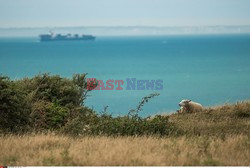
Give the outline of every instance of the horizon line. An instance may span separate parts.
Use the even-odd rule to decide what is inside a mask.
[[[0,29],[21,29],[38,28],[84,28],[82,27],[89,28],[118,28],[116,27],[123,28],[121,27],[128,28],[138,27],[145,28],[183,28],[190,27],[188,28],[197,27],[250,27],[250,23],[249,25],[198,25],[176,26],[163,26],[145,25],[146,26],[140,25],[131,25],[127,26],[121,25],[111,26],[105,25],[87,26],[32,26],[14,27],[0,27]]]

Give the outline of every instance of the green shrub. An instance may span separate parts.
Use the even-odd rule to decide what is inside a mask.
[[[0,129],[4,131],[5,132],[14,132],[21,131],[19,132],[26,130],[29,124],[29,117],[31,110],[29,103],[28,105],[28,100],[24,92],[17,87],[14,82],[10,81],[11,80],[7,77],[1,77],[0,75]]]
[[[84,101],[86,98],[89,91],[87,88],[87,83],[85,79],[86,75],[85,74],[79,75],[81,74],[74,75],[72,79],[62,78],[57,75],[51,76],[48,74],[43,74],[30,78],[26,78],[12,82],[9,78],[1,77],[0,84],[0,122],[1,126],[0,129],[9,132],[21,132],[26,129],[30,128],[31,131],[45,131],[49,130],[56,131],[60,131],[63,133],[73,135],[97,135],[120,136],[162,135],[161,136],[172,134],[178,130],[170,123],[167,116],[156,116],[151,120],[139,116],[139,112],[141,112],[144,105],[146,103],[155,96],[160,96],[156,93],[145,96],[135,109],[130,110],[128,114],[124,116],[114,117],[108,114],[106,107],[102,113],[98,114],[94,111],[84,106]]]
[[[33,122],[33,128],[37,129],[38,130],[50,129],[51,130],[59,128],[63,126],[64,126],[67,121],[67,117],[69,116],[69,109],[66,107],[61,106],[54,103],[47,102],[43,101],[39,101],[34,103],[32,109],[31,118]]]
[[[49,129],[54,129],[59,128],[65,125],[65,124],[67,120],[68,115],[69,117],[69,109],[65,107],[58,105],[54,103],[50,103],[52,104],[49,104],[47,113],[46,114],[46,125],[47,125]]]
[[[71,116],[70,116],[68,121],[64,127],[62,127],[61,132],[65,134],[69,134],[74,136],[79,135],[87,135],[91,134],[90,125],[95,125],[96,122],[97,124],[97,116],[95,112],[93,110],[86,107],[79,107],[81,108],[76,108],[71,110]]]
[[[32,104],[32,112],[30,116],[31,117],[31,121],[32,121],[31,125],[33,129],[38,130],[47,129],[46,121],[46,117],[48,102],[42,101],[37,101]]]
[[[52,76],[48,74],[41,74],[31,78],[26,78],[19,80],[12,81],[7,77],[0,76],[0,131],[15,132],[20,132],[30,127],[36,129],[34,130],[58,129],[64,126],[71,118],[77,117],[78,113],[76,112],[78,108],[83,108],[83,104],[88,94],[86,79],[85,80],[86,74],[79,74],[73,75],[72,79],[62,78],[57,75]]]
[[[79,74],[73,75],[73,79],[62,78],[58,75],[51,76],[48,74],[41,74],[43,75],[38,75],[32,78],[25,78],[16,82],[20,87],[21,88],[27,92],[29,97],[31,97],[32,101],[35,102],[41,100],[58,104],[62,106],[71,106],[69,107],[77,106],[81,106],[85,98],[88,91],[86,88],[87,84],[85,79],[86,75],[87,74]]]
[[[154,135],[164,136],[173,135],[178,135],[180,132],[173,124],[169,122],[169,116],[155,116],[154,119],[150,120],[148,118],[134,117],[125,116],[113,117],[108,114],[102,114],[100,115],[94,115],[86,117],[83,116],[75,118],[66,124],[66,125],[63,129],[63,133],[64,133],[76,136],[77,135],[94,135],[117,136],[133,136]]]

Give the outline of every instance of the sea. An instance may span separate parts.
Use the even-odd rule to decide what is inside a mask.
[[[88,73],[87,77],[103,81],[105,87],[107,80],[114,80],[114,90],[93,90],[89,92],[89,96],[84,104],[98,112],[102,112],[107,105],[108,107],[107,112],[115,116],[127,114],[132,109],[136,108],[138,104],[144,97],[154,93],[161,94],[151,99],[144,105],[140,114],[142,116],[167,113],[174,113],[179,108],[178,103],[183,99],[189,99],[198,102],[207,107],[236,102],[250,99],[250,34],[217,34],[215,35],[185,35],[131,36],[103,36],[97,37],[95,41],[72,41],[40,42],[38,37],[22,37],[0,38],[0,74],[9,76],[11,79],[16,80],[26,77],[32,77],[38,74],[47,73],[53,75],[57,74],[63,77],[71,78],[73,74],[82,73]],[[146,83],[160,81],[160,87],[147,87]],[[117,90],[118,83],[115,84],[116,80],[124,81],[119,90]],[[128,81],[132,82],[132,78],[136,86],[130,87]]]

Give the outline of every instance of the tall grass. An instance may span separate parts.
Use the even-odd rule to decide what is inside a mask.
[[[89,166],[120,166],[124,165],[129,166],[151,166],[156,165],[160,166],[167,165],[208,165],[212,166],[217,165],[250,165],[250,137],[241,135],[237,136],[226,137],[225,139],[203,136],[166,138],[148,137],[105,137],[101,136],[72,138],[67,136],[62,136],[50,134],[38,134],[36,135],[25,135],[21,136],[13,135],[0,137],[0,147],[1,151],[0,159],[0,163],[5,165],[26,166],[57,166],[61,165],[82,166],[88,165]]]
[[[127,134],[127,128],[135,129],[139,132],[144,130],[144,134],[137,136],[119,135],[115,129],[120,128],[119,132],[123,130],[121,122],[124,120],[113,119],[104,115],[102,120],[103,124],[98,126],[95,130],[107,130],[106,134],[101,134],[102,136],[98,136],[98,134],[84,134],[76,136],[69,136],[72,134],[62,134],[53,132],[45,134],[44,133],[24,134],[17,135],[11,134],[0,134],[0,148],[2,152],[0,156],[0,163],[4,165],[27,166],[55,166],[60,165],[83,166],[115,166],[125,165],[128,166],[149,166],[194,165],[192,166],[201,165],[212,166],[216,165],[237,166],[250,166],[250,120],[249,116],[244,114],[249,112],[250,106],[249,102],[240,103],[210,108],[201,112],[185,114],[175,114],[165,117],[166,122],[153,121],[159,119],[161,115],[148,120],[153,123],[147,127],[133,127],[133,125],[128,125],[125,130]],[[173,126],[174,130],[182,130],[181,134],[172,134],[161,132],[164,136],[156,136],[162,134],[146,134],[147,129],[153,129],[148,132],[160,131],[154,128],[166,128],[158,124],[167,123],[167,129],[163,129],[169,131],[169,126]],[[110,130],[110,135],[116,135],[118,136],[103,136],[108,134]],[[109,121],[107,126],[104,122]],[[97,128],[101,126],[106,128]],[[76,128],[77,130],[82,128]]]
[[[245,101],[243,102],[239,102],[235,104],[228,104],[215,107],[210,107],[203,111],[195,113],[183,114],[173,114],[169,116],[169,121],[184,132],[185,135],[193,136],[194,135],[218,136],[228,136],[242,134],[246,135],[250,135],[250,101]]]

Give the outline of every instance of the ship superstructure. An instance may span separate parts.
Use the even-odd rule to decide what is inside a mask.
[[[96,37],[91,35],[83,35],[73,34],[75,35],[69,34],[65,35],[59,34],[53,35],[55,34],[51,33],[49,34],[41,34],[40,37],[40,41],[65,41],[80,40],[95,40]]]

